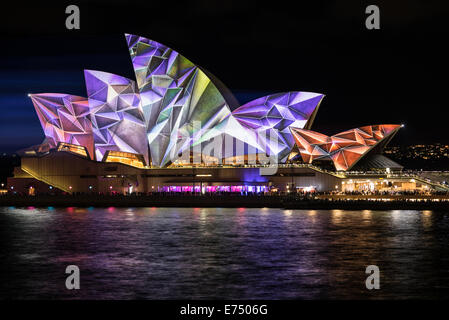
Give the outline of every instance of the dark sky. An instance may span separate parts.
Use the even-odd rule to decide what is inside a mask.
[[[43,135],[39,122],[27,93],[59,92],[86,96],[82,69],[95,69],[135,78],[123,33],[134,33],[153,39],[175,49],[195,63],[209,70],[232,90],[241,104],[258,97],[277,92],[297,90],[318,92],[326,94],[312,129],[329,134],[364,125],[384,123],[406,123],[392,144],[432,143],[436,142],[449,143],[447,102],[445,98],[448,84],[448,28],[449,6],[448,2],[414,1],[306,1],[273,1],[266,3],[259,1],[234,0],[144,1],[122,1],[101,2],[63,1],[59,4],[47,5],[37,1],[31,4],[15,1],[0,12],[1,49],[0,54],[0,152],[10,152],[42,141]],[[65,6],[78,3],[81,11],[81,30],[66,30],[65,25]],[[367,30],[365,26],[365,7],[373,3],[380,7],[381,30]]]

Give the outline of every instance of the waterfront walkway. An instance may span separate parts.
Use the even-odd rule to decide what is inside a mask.
[[[320,194],[315,196],[316,199],[325,200],[370,200],[389,201],[393,200],[398,201],[398,200],[407,201],[449,201],[449,194]]]
[[[286,195],[249,195],[245,196],[232,194],[212,195],[163,194],[143,195],[84,195],[44,195],[32,196],[6,195],[0,196],[0,206],[32,207],[236,207],[260,208],[264,207],[298,209],[328,209],[365,210],[441,210],[449,212],[449,204],[448,195],[422,195],[417,199],[418,195],[318,195],[310,196]]]

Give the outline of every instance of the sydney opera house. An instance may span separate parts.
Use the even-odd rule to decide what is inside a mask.
[[[387,190],[392,188],[407,190],[423,188],[429,186],[403,177],[400,165],[382,155],[382,150],[402,126],[395,124],[381,124],[367,125],[328,136],[311,130],[324,94],[308,92],[282,92],[259,98],[240,106],[230,91],[215,77],[177,52],[159,43],[140,36],[125,34],[131,57],[136,81],[101,71],[85,70],[86,98],[63,93],[45,93],[29,94],[46,138],[41,144],[21,151],[21,166],[16,168],[14,177],[9,179],[8,186],[11,191],[32,193],[49,192],[83,193],[90,192],[113,193],[190,192],[206,193],[213,192],[264,193],[269,192]]]

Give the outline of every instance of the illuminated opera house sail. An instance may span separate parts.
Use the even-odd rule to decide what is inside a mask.
[[[345,171],[350,169],[366,154],[378,146],[383,146],[391,139],[401,126],[399,125],[371,125],[349,130],[337,134],[330,137],[320,133],[309,130],[295,128],[291,128],[295,140],[302,158],[305,163],[311,163],[315,160],[331,160],[337,170],[341,170]]]
[[[49,147],[54,148],[60,143],[68,143],[85,147],[90,158],[97,161],[105,161],[107,151],[120,151],[142,156],[146,166],[165,167],[173,163],[204,163],[211,159],[216,163],[248,163],[248,157],[253,157],[258,164],[260,155],[274,157],[277,162],[285,162],[294,144],[294,140],[289,128],[310,128],[324,95],[310,92],[285,92],[262,97],[238,107],[236,100],[225,86],[217,79],[177,52],[159,43],[140,36],[125,34],[137,82],[117,75],[99,71],[85,70],[85,79],[87,90],[87,98],[57,93],[30,94],[42,125]],[[179,155],[187,150],[188,156],[183,162]]]
[[[29,94],[46,138],[40,145],[23,150],[21,172],[30,177],[68,192],[98,189],[112,191],[118,188],[144,191],[165,190],[194,190],[198,187],[216,191],[237,190],[244,191],[253,190],[264,191],[300,185],[319,190],[334,189],[346,172],[355,170],[402,169],[400,165],[382,155],[382,150],[399,129],[401,125],[371,125],[349,130],[330,136],[310,130],[325,95],[318,93],[298,91],[274,93],[240,105],[228,88],[209,72],[165,45],[137,35],[125,34],[135,76],[135,80],[106,72],[93,70],[84,70],[86,96],[82,97],[63,93],[45,93]],[[276,167],[271,173],[261,173],[267,167]]]

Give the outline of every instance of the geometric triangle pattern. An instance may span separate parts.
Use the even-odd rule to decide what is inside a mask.
[[[314,131],[298,128],[291,127],[290,129],[304,163],[311,163],[315,160],[332,160],[337,171],[345,171],[349,170],[365,155],[383,140],[392,136],[400,129],[401,125],[371,125],[345,131],[332,136],[328,136]]]
[[[269,95],[249,102],[233,111],[232,114],[238,121],[241,124],[250,131],[255,131],[263,141],[261,142],[268,154],[277,154],[280,162],[284,162],[294,145],[294,140],[289,128],[290,126],[298,128],[310,127],[314,117],[324,96],[323,94],[308,92],[300,92],[296,91]]]
[[[202,157],[214,156],[210,154],[213,149],[216,153],[218,162],[223,164],[228,163],[232,163],[236,161],[240,161],[250,154],[261,154],[266,152],[259,140],[257,134],[254,130],[249,130],[242,125],[230,112],[227,116],[211,129],[209,130],[202,131],[200,137],[193,143],[193,147],[199,144],[201,144]]]
[[[178,154],[198,141],[201,137],[201,132],[210,130],[232,112],[225,99],[213,82],[199,67],[177,52],[155,41],[135,35],[125,34],[133,65],[140,94],[141,102],[146,124],[148,140],[151,155],[152,165],[160,167],[167,165]]]
[[[149,164],[148,153],[148,145],[146,137],[146,129],[144,116],[140,103],[140,99],[137,87],[135,82],[129,79],[113,74],[99,71],[85,70],[85,79],[88,96],[88,100],[90,111],[96,159],[102,161],[107,151],[120,151],[143,155],[147,165]]]
[[[52,148],[56,148],[59,142],[67,143],[86,147],[91,159],[94,159],[94,147],[89,106],[87,99],[82,97],[67,94],[53,93],[42,93],[40,94],[30,94],[31,99],[35,108],[46,138],[46,143]]]
[[[307,161],[326,157],[332,159],[340,171],[346,169],[363,153],[366,147],[385,136],[388,126],[359,128],[330,137],[324,136],[305,129],[309,129],[324,95],[317,93],[295,91],[269,95],[252,101],[232,111],[226,97],[230,98],[224,86],[211,75],[174,50],[157,42],[135,35],[125,34],[137,82],[120,76],[100,71],[85,70],[85,76],[88,98],[64,94],[30,94],[46,136],[46,148],[55,148],[59,142],[85,146],[91,159],[102,161],[108,151],[120,151],[143,155],[146,164],[155,167],[166,167],[183,151],[200,146],[205,159],[210,156],[208,152],[216,149],[215,141],[223,141],[217,156],[227,162],[248,157],[256,152],[260,154],[259,161],[264,158],[263,153],[270,157],[275,156],[278,162],[285,162],[296,142],[298,146],[302,143],[301,156]],[[232,142],[232,148],[226,144]]]
[[[281,161],[285,161],[294,142],[288,127],[292,125],[302,128],[306,125],[322,99],[322,94],[303,92],[291,92],[272,95],[255,100],[231,112],[229,105],[220,91],[210,78],[196,65],[172,49],[155,41],[135,35],[125,34],[138,85],[146,124],[150,151],[153,166],[165,166],[178,154],[187,148],[201,144],[201,149],[209,150],[214,143],[211,139],[219,137],[223,144],[222,158],[226,158],[245,155],[249,149],[277,156]],[[231,148],[225,145],[229,137],[235,140],[234,144],[246,145],[244,148]]]

